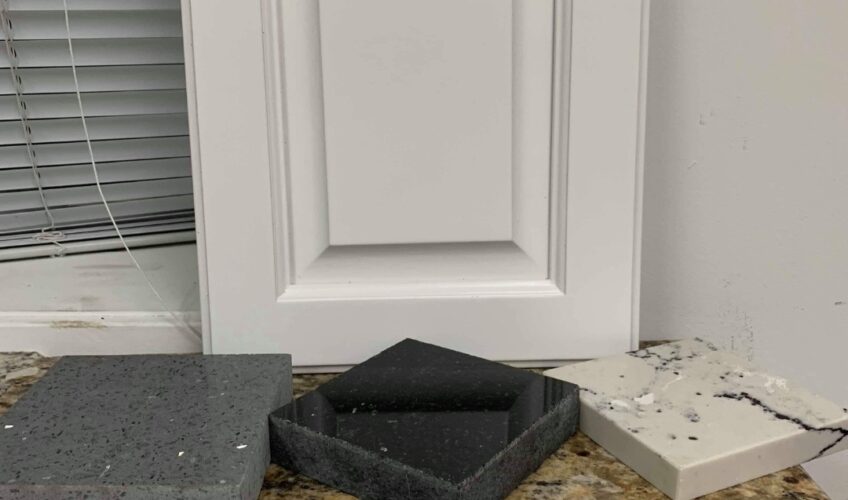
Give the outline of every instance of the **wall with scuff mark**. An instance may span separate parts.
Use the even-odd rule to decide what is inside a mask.
[[[744,3],[733,0],[653,0],[651,16],[643,234],[641,333],[643,340],[703,336],[733,348],[759,363],[848,406],[848,183],[848,3],[843,0],[750,0]],[[816,479],[838,499],[848,498],[848,453],[809,466]]]

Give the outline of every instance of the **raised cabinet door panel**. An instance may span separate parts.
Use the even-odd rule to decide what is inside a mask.
[[[638,260],[642,117],[646,4],[600,0],[268,0],[231,9],[220,0],[185,1],[193,117],[194,164],[202,226],[200,248],[208,299],[204,338],[207,352],[292,352],[296,366],[320,368],[353,364],[409,336],[499,360],[535,363],[584,358],[629,349],[635,341]]]
[[[330,244],[337,245],[488,241],[511,240],[512,47],[513,37],[511,0],[355,0],[321,0],[319,4]],[[550,49],[550,24],[547,43],[540,45],[540,58]],[[553,12],[552,0],[541,0],[549,16]]]
[[[285,0],[276,5],[278,61],[284,80],[270,89],[284,106],[285,124],[270,146],[279,148],[275,174],[287,181],[275,203],[285,203],[293,235],[281,245],[291,247],[290,283],[332,282],[326,260],[338,267],[346,254],[352,257],[423,254],[428,263],[389,259],[404,269],[402,277],[392,270],[376,277],[350,262],[338,276],[337,282],[422,279],[458,280],[502,277],[543,278],[547,276],[551,114],[553,66],[553,0],[514,3],[510,0],[382,0],[305,2]],[[499,270],[475,257],[480,251],[497,257]],[[455,263],[441,271],[441,262]],[[374,252],[363,252],[362,246],[372,247]]]

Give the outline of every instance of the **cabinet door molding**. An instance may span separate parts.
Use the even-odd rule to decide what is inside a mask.
[[[291,351],[296,365],[313,369],[350,365],[407,336],[501,360],[529,364],[594,357],[633,348],[637,340],[644,88],[648,2],[599,0],[265,0],[237,6],[218,0],[183,0],[199,244],[204,304],[204,351],[214,353]]]

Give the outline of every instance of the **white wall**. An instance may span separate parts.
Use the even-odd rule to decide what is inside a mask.
[[[848,155],[848,3],[843,0],[711,0],[653,0],[651,16],[643,244],[641,335],[643,339],[668,339],[698,336],[714,339],[753,357],[756,361],[848,406]],[[848,453],[809,466],[816,479],[837,499],[848,499]]]

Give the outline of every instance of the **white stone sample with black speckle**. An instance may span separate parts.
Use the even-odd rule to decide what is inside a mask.
[[[574,383],[581,388],[581,430],[664,492],[676,499],[689,499],[848,448],[848,410],[774,375],[763,371],[737,355],[719,350],[704,340],[687,340],[611,357],[565,366],[547,371],[545,375]]]

